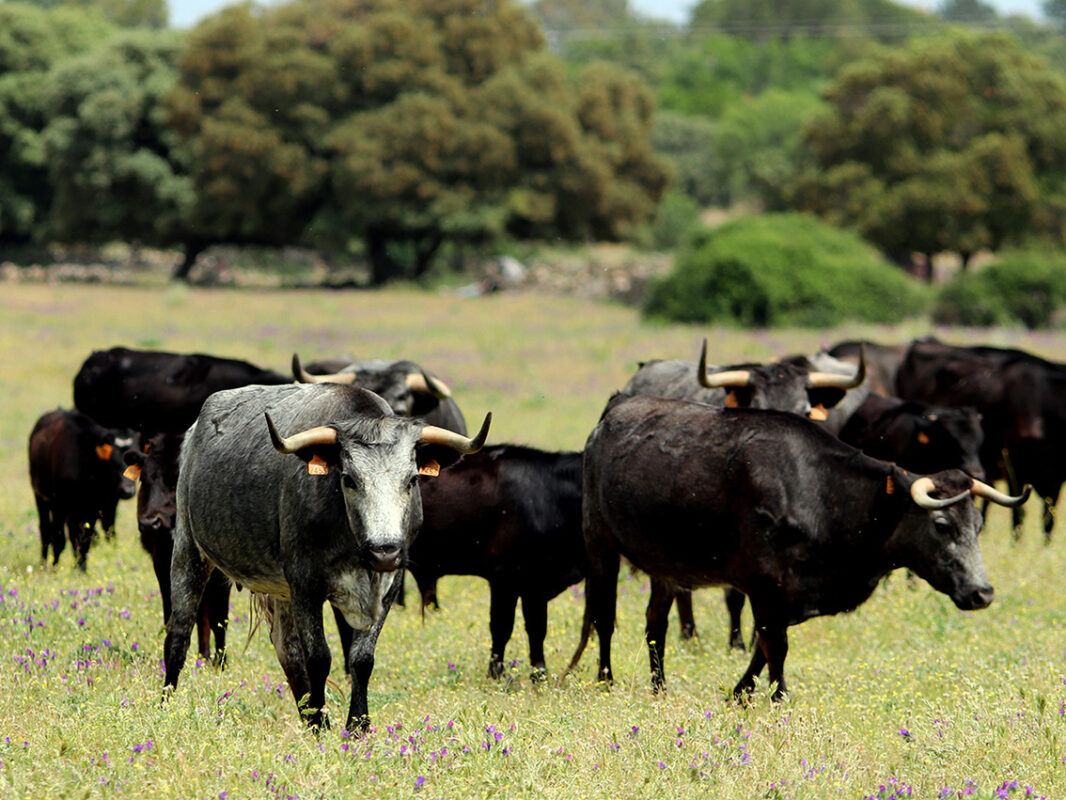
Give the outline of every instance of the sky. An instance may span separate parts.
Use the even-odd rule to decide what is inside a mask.
[[[175,27],[188,27],[222,7],[229,4],[233,0],[168,0],[171,25]],[[689,9],[697,0],[629,0],[631,9],[644,15],[679,23],[687,21]],[[983,0],[996,8],[1001,15],[1014,14],[1024,14],[1035,17],[1039,16],[1042,0]],[[906,4],[921,8],[936,8],[941,4],[939,0],[901,0]]]

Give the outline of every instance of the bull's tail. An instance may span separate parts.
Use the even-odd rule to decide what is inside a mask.
[[[585,585],[585,609],[584,613],[581,633],[581,637],[576,650],[568,666],[562,674],[560,679],[565,679],[577,666],[587,645],[593,625],[592,614],[592,605],[589,593],[589,583],[586,578]]]
[[[242,653],[246,652],[247,648],[260,625],[265,619],[268,631],[273,627],[274,610],[273,599],[270,595],[251,592],[249,599],[249,616],[250,622],[248,636],[243,648]]]

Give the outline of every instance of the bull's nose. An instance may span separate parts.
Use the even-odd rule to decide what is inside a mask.
[[[368,548],[368,565],[372,570],[379,571],[391,571],[401,568],[403,561],[403,556],[402,549],[398,547],[384,546],[372,546]]]
[[[972,590],[954,599],[957,607],[963,610],[979,610],[987,607],[993,602],[994,596],[994,589],[990,585]]]

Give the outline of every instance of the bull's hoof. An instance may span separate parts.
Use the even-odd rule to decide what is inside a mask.
[[[663,675],[652,674],[651,679],[651,689],[653,694],[666,693],[666,688],[665,679]]]
[[[740,632],[737,631],[730,634],[729,643],[729,648],[732,650],[738,650],[742,652],[746,651],[746,645]]]
[[[346,724],[345,729],[349,735],[355,738],[364,738],[370,729],[370,719],[368,715],[362,715],[357,718],[349,718]]]
[[[680,638],[683,640],[690,640],[698,637],[698,634],[694,624],[681,625],[680,634]]]
[[[542,683],[547,680],[547,669],[543,666],[535,666],[530,673],[530,680],[535,684]]]
[[[490,661],[488,668],[488,677],[494,680],[502,678],[505,672],[505,668],[502,659],[493,658]]]

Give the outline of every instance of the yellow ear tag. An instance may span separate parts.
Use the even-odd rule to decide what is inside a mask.
[[[924,432],[919,432],[917,436],[918,442],[922,444],[929,444],[930,440],[929,436]]]
[[[329,471],[329,468],[326,462],[319,455],[314,455],[307,464],[306,468],[309,475],[327,475]]]
[[[886,494],[890,495],[895,493],[895,488],[893,480],[891,475],[888,475],[886,481]]]
[[[123,477],[135,482],[139,480],[141,475],[141,467],[135,464],[129,465],[123,473]]]
[[[101,445],[96,446],[95,451],[98,457],[102,460],[109,460],[113,450],[112,446],[106,443]]]
[[[809,415],[809,419],[822,421],[827,419],[828,413],[823,404],[819,404],[811,409]]]
[[[434,477],[439,475],[441,467],[439,463],[434,460],[432,460],[419,467],[419,474]]]
[[[734,391],[729,390],[726,397],[725,404],[726,407],[733,408],[740,407]]]

